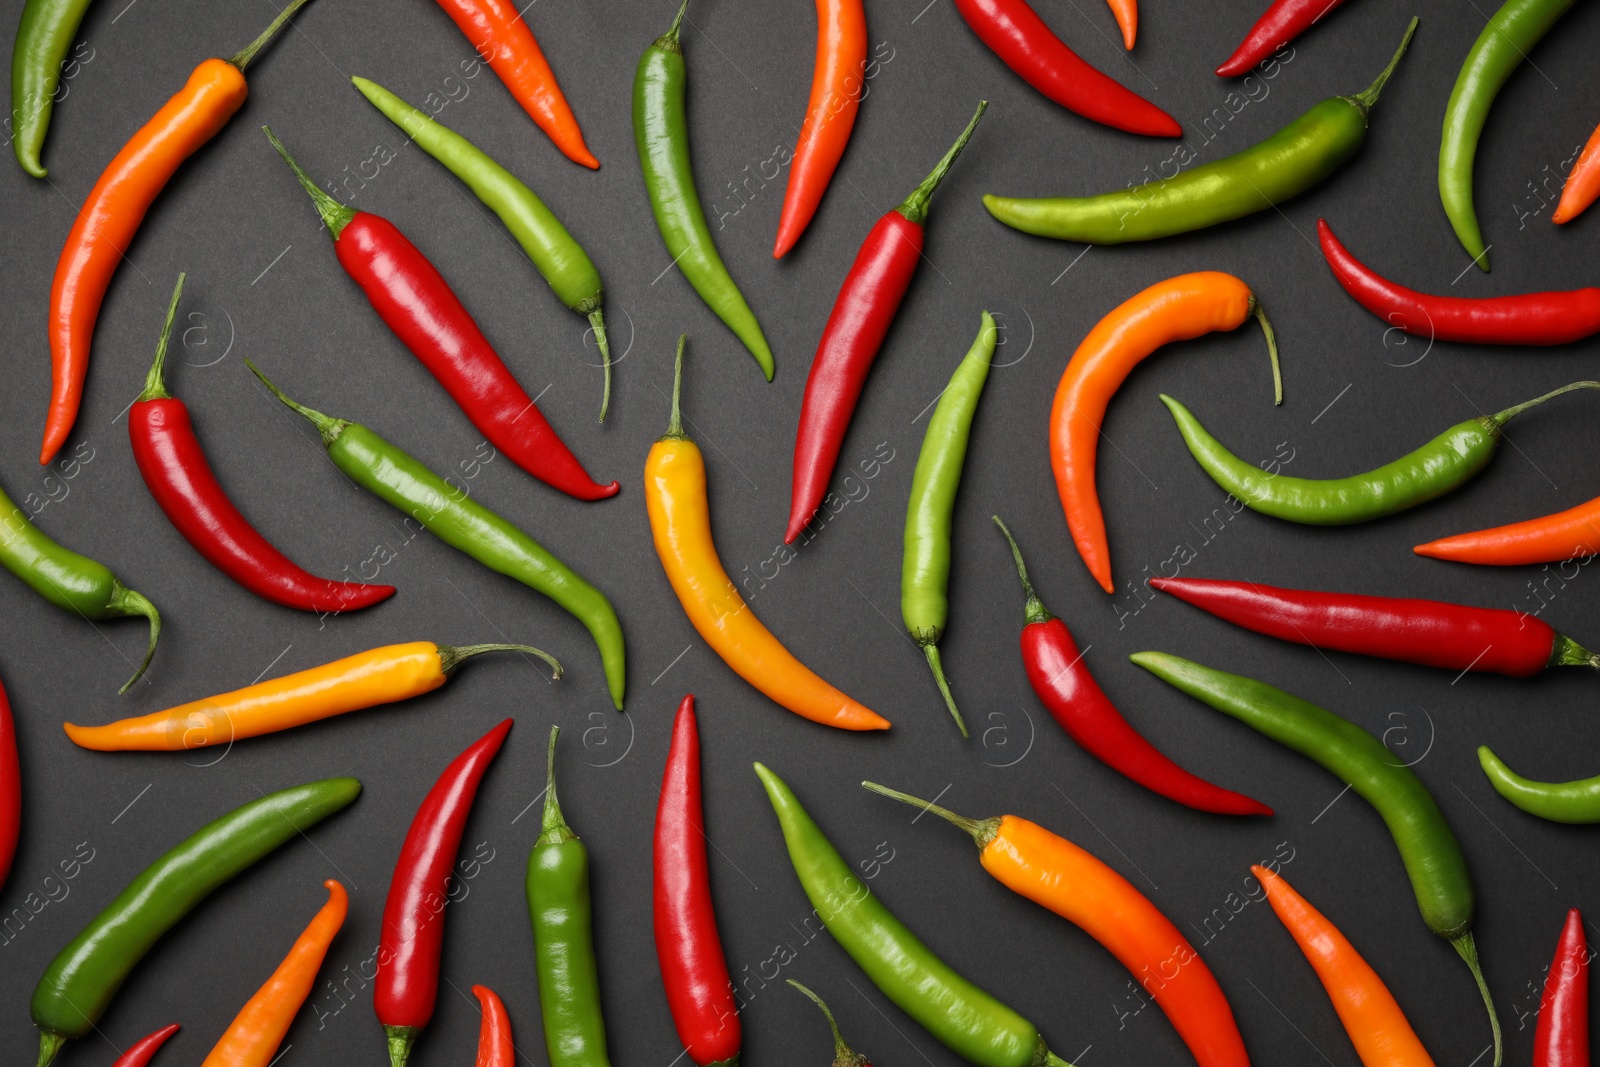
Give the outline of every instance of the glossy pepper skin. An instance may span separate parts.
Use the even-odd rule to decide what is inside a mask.
[[[418,1033],[431,1021],[436,1004],[445,925],[443,911],[465,827],[484,774],[500,750],[515,720],[506,719],[464,750],[443,771],[418,808],[397,859],[385,902],[374,986],[374,1007],[379,1022],[385,1027],[391,1067],[404,1067]]]
[[[20,836],[23,798],[20,761],[13,713],[4,686],[0,683],[0,889],[4,888],[12,866]]]
[[[74,44],[79,26],[92,0],[26,0],[13,47],[11,77],[11,133],[15,155],[25,172],[37,179],[48,174],[40,159],[61,78],[62,67]]]
[[[834,1057],[831,1067],[871,1067],[870,1061],[863,1055],[854,1051],[845,1041],[831,1011],[819,996],[794,979],[787,979],[787,984],[794,988],[814,1003],[821,1011],[829,1024],[834,1043]]]
[[[1247,74],[1271,55],[1299,36],[1342,4],[1345,0],[1274,0],[1254,24],[1235,50],[1215,71],[1219,77],[1237,77]]]
[[[1564,561],[1600,552],[1600,496],[1564,511],[1497,527],[1450,536],[1417,546],[1412,550],[1418,555],[1444,560],[1492,566],[1513,566]]]
[[[1545,782],[1528,779],[1513,771],[1486,746],[1479,746],[1478,753],[1480,766],[1496,792],[1513,805],[1527,813],[1552,822],[1575,825],[1600,824],[1600,776],[1566,782]]]
[[[135,1042],[113,1063],[112,1067],[146,1067],[166,1041],[180,1029],[179,1024],[173,1023]]]
[[[1551,217],[1553,224],[1563,224],[1579,216],[1600,197],[1600,126],[1596,126],[1581,154],[1569,173],[1557,206]]]
[[[1591,958],[1581,915],[1578,909],[1572,907],[1567,914],[1553,958],[1547,970],[1535,1029],[1533,1067],[1590,1067],[1589,976]]]
[[[514,1067],[516,1056],[509,1016],[501,999],[493,990],[481,985],[473,985],[471,991],[481,1006],[481,1018],[479,1040],[474,1067]]]
[[[327,779],[281,790],[246,804],[204,826],[146,868],[65,947],[47,967],[32,995],[31,1016],[41,1033],[38,1067],[48,1067],[65,1041],[89,1034],[128,975],[151,948],[211,893],[267,855],[354,801],[361,791],[361,782],[348,777]]]
[[[1129,779],[1162,796],[1197,810],[1226,815],[1272,815],[1272,809],[1253,799],[1200,778],[1173,762],[1128,722],[1096,682],[1065,623],[1047,610],[1031,585],[1019,546],[1000,517],[993,517],[1008,541],[1025,597],[1025,623],[1020,636],[1022,658],[1029,683],[1039,700],[1070,738],[1091,755]]]
[[[686,695],[677,709],[655,819],[653,845],[653,924],[655,947],[669,1007],[677,1033],[691,1061],[699,1067],[736,1067],[741,1047],[743,1031],[714,911],[704,829],[700,744],[693,694]]]
[[[794,451],[790,511],[783,543],[793,544],[822,503],[859,397],[921,259],[928,209],[932,196],[967,143],[989,105],[982,100],[962,134],[918,187],[896,208],[882,216],[864,240],[836,298],[809,373],[801,407]]]

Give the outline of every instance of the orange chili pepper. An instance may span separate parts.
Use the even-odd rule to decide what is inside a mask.
[[[244,72],[255,56],[308,0],[293,0],[252,43],[228,60],[206,59],[195,68],[184,88],[166,102],[109,163],[79,210],[58,261],[51,292],[49,333],[52,359],[52,391],[40,457],[41,464],[48,464],[67,439],[79,411],[96,321],[109,284],[151,205],[184,161],[212,139],[242,106],[248,94]]]
[[[864,85],[867,51],[867,30],[862,0],[816,0],[818,31],[813,79],[805,121],[798,136],[772,257],[781,259],[797,242],[812,219],[847,146],[858,111]]]
[[[1600,553],[1600,496],[1565,511],[1516,523],[1447,537],[1413,547],[1416,554],[1432,558],[1483,565],[1512,566],[1564,561]]]
[[[1365,1067],[1434,1067],[1434,1063],[1385,984],[1337,928],[1304,899],[1280,875],[1257,864],[1250,869],[1264,887],[1270,905],[1316,971]]]
[[[203,1062],[202,1067],[267,1067],[276,1057],[278,1048],[313,986],[330,944],[345,920],[348,908],[347,893],[340,883],[331,879],[324,882],[330,898],[294,944],[289,953],[270,978],[244,1006]]]
[[[515,1053],[509,1016],[501,999],[493,990],[481,985],[473,985],[471,991],[480,1003],[482,1011],[478,1049],[475,1067],[514,1067]]]
[[[1552,216],[1552,222],[1558,224],[1564,223],[1576,217],[1589,207],[1600,195],[1600,126],[1597,126],[1565,182],[1560,200]]]
[[[1221,330],[1234,330],[1253,314],[1264,329],[1273,371],[1275,403],[1282,403],[1282,385],[1275,337],[1271,326],[1249,286],[1227,273],[1209,271],[1180,275],[1155,284],[1126,301],[1097,323],[1071,357],[1057,387],[1049,427],[1051,463],[1069,530],[1087,568],[1107,593],[1114,591],[1105,525],[1095,485],[1095,465],[1101,425],[1111,398],[1134,367],[1163,345]]]
[[[686,337],[678,338],[670,423],[666,433],[655,442],[647,458],[644,474],[646,502],[655,548],[672,587],[691,623],[712,649],[741,677],[781,706],[812,721],[848,730],[886,730],[891,723],[817,676],[789,652],[753,614],[721,564],[711,534],[704,459],[696,444],[683,432],[680,408],[682,360]]]
[[[1132,50],[1135,43],[1138,21],[1137,0],[1108,0],[1108,4],[1119,27],[1127,50]]]
[[[64,730],[77,746],[100,751],[184,751],[280,731],[330,717],[421,695],[442,686],[464,661],[488,651],[517,651],[537,656],[552,667],[554,679],[562,676],[561,664],[540,650],[520,645],[492,644],[458,647],[420,641],[379,647],[323,665],[142,716],[91,728],[65,723]]]

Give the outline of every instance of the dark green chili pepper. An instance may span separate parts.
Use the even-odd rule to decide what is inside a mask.
[[[48,129],[62,68],[91,0],[27,0],[15,38],[12,61],[12,92],[11,125],[15,155],[25,171],[33,177],[42,178],[48,173],[41,161],[41,153]]]
[[[41,1031],[38,1067],[48,1067],[65,1041],[89,1034],[133,968],[164,935],[215,890],[293,838],[355,801],[362,784],[354,778],[340,777],[303,784],[260,797],[206,825],[146,868],[50,963],[36,987],[31,1002],[32,1019]]]
[[[1201,229],[1256,213],[1303,193],[1332,175],[1361,148],[1367,135],[1368,115],[1408,46],[1419,20],[1413,18],[1394,57],[1368,88],[1358,94],[1325,99],[1262,142],[1234,155],[1140,185],[1095,196],[1034,199],[984,196],[984,204],[997,220],[1020,231],[1046,237],[1095,244],[1113,244],[1154,239]]]
[[[603,422],[608,409],[611,389],[611,360],[602,306],[603,286],[596,266],[559,220],[531,189],[470,141],[381,86],[365,78],[352,77],[352,84],[379,110],[425,151],[466,184],[499,218],[564,305],[588,318],[604,363],[604,386],[599,421]]]
[[[61,546],[46,535],[0,489],[0,563],[50,603],[93,621],[129,616],[147,617],[150,626],[147,652],[132,677],[118,690],[125,693],[145,672],[153,657],[162,624],[156,607],[141,594],[124,586],[106,566]]]
[[[1557,783],[1531,780],[1515,773],[1486,746],[1479,746],[1478,753],[1481,767],[1495,790],[1504,798],[1523,811],[1549,821],[1568,824],[1600,824],[1600,777]]]
[[[820,920],[880,991],[947,1047],[977,1067],[1072,1067],[1049,1050],[1035,1025],[953,970],[886,908],[849,867],[782,779],[758,762],[754,766],[779,821],[794,869]]]
[[[1495,1067],[1502,1062],[1502,1038],[1496,1011],[1480,966],[1472,930],[1475,895],[1472,880],[1458,841],[1428,788],[1409,766],[1399,763],[1380,739],[1344,718],[1263,682],[1217,670],[1167,653],[1140,652],[1130,657],[1132,661],[1181,691],[1242,722],[1271,739],[1315,761],[1345,783],[1372,806],[1388,827],[1409,877],[1420,912],[1431,931],[1450,943],[1471,970],[1487,1009],[1493,1032]]]
[[[951,563],[951,530],[953,510],[967,452],[971,426],[991,364],[997,337],[996,325],[990,313],[983,310],[979,334],[941,394],[927,428],[914,473],[904,530],[901,604],[903,620],[913,641],[924,652],[940,691],[964,738],[969,734],[945,678],[937,645],[948,620],[948,581]]]
[[[1505,424],[1515,416],[1554,397],[1576,389],[1600,389],[1600,382],[1585,381],[1571,384],[1493,415],[1474,418],[1453,426],[1409,454],[1366,473],[1335,479],[1308,479],[1270,473],[1237,457],[1216,440],[1182,404],[1163,393],[1160,398],[1170,411],[1191,454],[1216,483],[1253,510],[1288,521],[1316,525],[1343,525],[1365,522],[1402,511],[1451,492],[1480,472],[1496,454]]]
[[[687,70],[679,34],[688,0],[683,0],[671,25],[641,56],[633,84],[632,111],[637,150],[656,223],[672,260],[704,301],[743,342],[770,381],[775,373],[772,353],[759,324],[716,250],[697,192],[690,157],[686,107]]]
[[[615,610],[603,593],[508,520],[467,496],[410,454],[359,423],[334,418],[297,403],[276,387],[248,358],[244,363],[279,400],[316,426],[327,453],[339,470],[361,487],[411,517],[449,546],[545,595],[578,619],[589,631],[599,651],[611,696],[618,711],[622,709],[626,682],[624,637]]]
[[[552,727],[547,756],[547,783],[541,832],[529,857],[526,890],[535,943],[539,994],[547,1049],[552,1067],[609,1067],[592,928],[588,854],[586,848],[565,821],[556,796],[555,756],[559,727]]]

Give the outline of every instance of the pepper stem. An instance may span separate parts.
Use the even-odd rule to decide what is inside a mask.
[[[938,688],[964,739],[969,738],[970,734],[956,705],[943,671],[941,659],[936,642],[931,641],[924,644],[918,641],[933,673]]]
[[[812,1001],[823,1013],[830,1027],[835,1044],[835,1056],[833,1067],[865,1067],[868,1063],[866,1057],[854,1051],[843,1038],[832,1012],[818,995],[796,980],[788,978],[787,983]]]
[[[1072,1067],[1074,1066],[1047,1049],[1046,1052],[1046,1067]]]
[[[257,38],[228,61],[242,72],[246,70],[255,57],[274,37],[284,24],[311,0],[293,0],[269,25]]]
[[[559,726],[552,725],[547,752],[547,787],[542,817],[541,834],[535,845],[555,844],[574,839],[576,835],[564,819],[557,796],[555,762]]]
[[[39,1054],[36,1067],[50,1067],[59,1051],[67,1040],[67,1036],[51,1031],[41,1029],[40,1038]]]
[[[603,362],[603,396],[598,421],[604,423],[610,402],[612,381],[612,362],[602,308],[597,308],[588,314],[588,320],[591,324]]]
[[[967,832],[981,850],[997,836],[1000,818],[977,820],[959,815],[941,806],[869,781],[862,781],[862,786],[868,790],[919,808],[936,815]]]
[[[249,358],[245,357],[243,361],[248,369],[271,391],[277,399],[312,423],[318,429],[325,447],[330,446],[350,423],[346,420],[334,418],[304,406],[291,399],[278,388]]]
[[[654,42],[654,45],[674,54],[681,54],[682,50],[679,38],[682,23],[685,16],[688,0],[681,0],[680,5],[668,30]]]
[[[163,381],[164,363],[168,348],[170,335],[187,274],[180,271],[169,305],[159,339],[153,363],[148,373],[143,391],[136,399],[136,403],[170,398]]]
[[[412,1047],[419,1031],[418,1027],[385,1025],[386,1038],[391,1067],[405,1067]]]
[[[1556,636],[1551,656],[1547,666],[1583,666],[1600,669],[1600,653],[1593,652],[1566,635],[1558,632]]]
[[[297,179],[312,200],[321,219],[328,229],[332,238],[337,240],[344,227],[355,217],[356,212],[317,186],[310,177],[275,136],[269,127],[264,125],[262,129],[275,149],[294,174]]]
[[[1249,302],[1249,309],[1261,325],[1269,351],[1269,357],[1273,376],[1275,405],[1281,405],[1283,398],[1283,392],[1280,361],[1274,328],[1256,296],[1252,292]]]
[[[1391,77],[1408,48],[1420,21],[1417,17],[1413,17],[1398,48],[1387,65],[1365,90],[1348,98],[1364,113],[1370,110],[1376,103],[1386,83]]]
[[[929,174],[895,210],[909,221],[919,225],[925,224],[932,195],[968,142],[988,106],[987,100],[980,100],[974,115],[960,136]]]
[[[1563,394],[1580,389],[1600,389],[1600,381],[1580,381],[1574,382],[1533,399],[1514,406],[1489,417],[1497,430],[1513,418],[1525,411]]]
[[[119,694],[125,693],[145,674],[154,656],[161,628],[161,617],[154,604],[141,594],[124,586],[118,581],[114,581],[112,594],[107,608],[112,614],[126,616],[140,616],[149,620],[149,637],[146,654],[134,674],[119,690]]]
[[[1006,525],[997,514],[991,517],[998,526],[1009,544],[1023,590],[1026,596],[1025,613],[1025,623],[1029,625],[1051,621],[1054,617],[1044,606],[1031,584],[1020,548]]]
[[[465,661],[484,653],[500,651],[514,651],[532,655],[546,662],[553,671],[552,680],[561,678],[564,672],[560,663],[551,655],[539,649],[530,646],[515,644],[492,643],[467,646],[457,646],[437,645],[441,666],[441,673],[448,677]]]
[[[1473,934],[1469,931],[1458,938],[1452,939],[1450,943],[1465,962],[1471,971],[1487,1010],[1492,1030],[1494,1049],[1493,1067],[1500,1067],[1503,1056],[1503,1044],[1501,1028],[1491,994],[1482,971]]]
[[[660,440],[690,440],[683,431],[680,405],[683,358],[687,336],[684,332],[678,339],[675,361],[671,411],[668,428]]]

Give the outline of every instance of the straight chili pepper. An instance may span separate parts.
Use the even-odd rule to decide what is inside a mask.
[[[4,888],[12,866],[20,836],[23,802],[19,753],[12,710],[4,685],[0,682],[0,889]]]
[[[417,1036],[431,1020],[436,1006],[444,931],[443,910],[449,893],[451,877],[467,821],[483,777],[501,748],[514,720],[507,718],[468,747],[447,766],[420,805],[410,825],[394,869],[384,908],[374,987],[374,1011],[386,1034],[391,1067],[404,1067]]]
[[[49,332],[52,361],[52,390],[40,456],[41,464],[49,464],[68,437],[80,407],[95,326],[107,290],[152,203],[185,160],[214,137],[246,101],[248,90],[244,74],[250,63],[275,34],[308,0],[292,0],[259,37],[227,61],[207,58],[195,68],[186,84],[129,140],[105,168],[75,218],[57,264],[50,297]]]
[[[1056,389],[1049,422],[1050,461],[1066,520],[1079,554],[1091,574],[1108,594],[1114,590],[1104,517],[1097,494],[1096,464],[1101,428],[1111,399],[1134,368],[1164,345],[1222,330],[1234,330],[1253,315],[1263,328],[1272,369],[1275,404],[1282,401],[1281,373],[1274,331],[1253,291],[1243,281],[1224,272],[1206,271],[1180,275],[1152,285],[1118,306],[1095,325],[1071,356]]]
[[[166,1041],[181,1028],[175,1022],[141,1039],[126,1050],[111,1067],[146,1067]]]
[[[1215,71],[1219,77],[1236,77],[1247,74],[1271,55],[1299,36],[1342,4],[1345,0],[1273,0],[1234,51]]]
[[[672,261],[711,310],[726,324],[753,356],[768,381],[773,380],[774,364],[770,347],[752,310],[730,275],[715,246],[701,204],[692,169],[686,108],[687,70],[679,33],[688,1],[682,1],[670,28],[644,51],[636,69],[632,93],[632,115],[636,146],[655,221]]]
[[[1256,864],[1250,869],[1262,886],[1269,904],[1316,972],[1363,1064],[1391,1067],[1434,1067],[1434,1063],[1385,983],[1336,926],[1328,920],[1275,872]]]
[[[1512,566],[1564,561],[1600,553],[1600,496],[1562,512],[1497,527],[1450,536],[1413,547],[1416,554],[1433,558],[1481,565]]]
[[[1577,908],[1571,908],[1567,914],[1553,958],[1547,970],[1535,1029],[1533,1067],[1590,1067],[1589,972],[1591,958],[1581,915]]]
[[[625,647],[620,623],[611,602],[599,590],[512,523],[466,495],[409,454],[361,424],[328,416],[290,400],[247,359],[246,364],[279,400],[316,426],[330,458],[338,469],[358,485],[417,521],[447,545],[547,596],[586,626],[599,651],[610,695],[618,711],[623,705],[626,682]]]
[[[1479,746],[1478,753],[1480,765],[1495,790],[1505,799],[1523,811],[1552,822],[1579,825],[1600,823],[1600,776],[1566,782],[1543,782],[1526,778],[1513,771],[1486,746]]]
[[[342,926],[348,912],[348,896],[341,883],[330,879],[323,883],[330,896],[269,979],[243,1007],[200,1067],[267,1067],[279,1057],[278,1049],[294,1020],[312,990],[330,944]]]
[[[445,684],[462,663],[486,652],[513,651],[537,657],[552,668],[552,679],[561,678],[562,668],[554,658],[534,647],[510,644],[484,644],[460,647],[418,641],[380,647],[329,663],[141,716],[91,728],[66,722],[63,729],[77,746],[98,751],[185,751],[270,734],[350,712],[421,696]]]
[[[543,201],[526,185],[470,141],[376,83],[359,77],[350,79],[362,95],[418,145],[464,183],[497,215],[564,306],[587,317],[602,358],[604,382],[600,421],[604,421],[610,400],[611,360],[603,312],[603,284],[592,260]]]
[[[1470,970],[1486,1007],[1493,1033],[1494,1067],[1503,1061],[1500,1024],[1479,961],[1472,928],[1476,892],[1458,840],[1427,787],[1410,767],[1398,762],[1381,740],[1357,725],[1307,701],[1259,681],[1214,669],[1166,653],[1142,652],[1131,656],[1132,661],[1181,691],[1234,718],[1329,770],[1371,805],[1387,825],[1407,872],[1420,912],[1431,931],[1451,944]]]
[[[1032,587],[1020,549],[1002,519],[993,517],[1009,544],[1025,598],[1025,623],[1020,636],[1023,664],[1034,693],[1069,737],[1101,762],[1153,792],[1197,810],[1226,815],[1272,815],[1272,809],[1251,798],[1208,782],[1177,765],[1128,723],[1095,680],[1065,623],[1048,611]]]
[[[1552,215],[1552,222],[1558,224],[1566,223],[1584,212],[1600,195],[1600,126],[1597,126],[1584,147],[1577,161],[1569,172],[1556,208]]]
[[[967,127],[931,172],[898,207],[881,217],[864,240],[836,298],[810,369],[800,412],[793,463],[791,507],[783,543],[793,544],[822,503],[850,422],[867,377],[894,320],[922,254],[927,216],[932,196],[967,143],[989,104],[981,100]]]
[[[834,1043],[834,1058],[830,1067],[872,1067],[867,1057],[853,1050],[843,1038],[833,1014],[822,999],[808,988],[794,979],[788,979],[787,984],[799,991],[821,1010],[827,1021],[831,1031]]]
[[[784,781],[759,762],[753,765],[777,817],[796,876],[825,927],[880,991],[936,1039],[975,1067],[1072,1067],[1050,1050],[1034,1024],[950,968],[876,897],[838,852]]]
[[[782,707],[813,721],[847,730],[887,730],[889,722],[822,679],[792,655],[760,621],[740,595],[718,557],[711,532],[704,456],[684,431],[680,407],[683,353],[687,337],[679,337],[675,361],[672,412],[666,433],[650,448],[644,472],[646,502],[654,546],[669,582],[691,624],[717,655],[745,680]]]
[[[693,693],[684,697],[677,710],[656,813],[653,844],[653,924],[656,952],[675,1029],[692,1062],[700,1067],[736,1067],[742,1043],[742,1029],[713,905],[704,826],[700,747]]]
[[[997,339],[997,328],[990,312],[982,311],[979,334],[947,384],[930,419],[914,473],[904,529],[901,600],[902,617],[912,641],[923,651],[943,698],[964,738],[969,735],[944,675],[938,645],[948,621],[948,582],[951,563],[951,530],[954,506],[965,462],[971,426],[990,367]]]
[[[473,985],[470,990],[480,1003],[481,1011],[480,1032],[475,1067],[514,1067],[516,1054],[509,1016],[501,999],[493,990],[481,985]]]
[[[929,811],[969,834],[978,848],[983,868],[1009,889],[1072,922],[1113,954],[1160,1006],[1201,1067],[1248,1067],[1249,1059],[1227,998],[1209,968],[1172,921],[1121,875],[1086,850],[1032,822],[1010,814],[980,820],[962,817],[944,808],[872,782],[862,782],[865,789]]]
[[[15,38],[12,58],[11,129],[14,152],[25,173],[42,179],[48,173],[40,158],[65,64],[91,0],[26,0]]]
[[[1366,139],[1369,113],[1407,48],[1418,22],[1414,17],[1394,57],[1368,88],[1354,95],[1330,97],[1317,104],[1264,141],[1226,158],[1191,168],[1172,178],[1161,177],[1134,187],[1093,196],[1038,199],[984,196],[984,205],[997,220],[1024,233],[1091,244],[1113,244],[1154,239],[1206,228],[1266,210],[1325,181],[1358,152]]]
[[[131,971],[154,945],[211,893],[267,855],[354,801],[361,791],[361,782],[344,776],[308,783],[263,796],[205,825],[144,870],[62,950],[47,967],[32,995],[31,1016],[41,1033],[37,1067],[49,1067],[66,1040],[89,1034]]]
[[[1576,389],[1600,389],[1600,382],[1576,382],[1493,415],[1482,416],[1457,424],[1409,454],[1371,471],[1342,478],[1310,479],[1271,474],[1235,456],[1217,441],[1181,403],[1164,394],[1159,397],[1171,412],[1192,456],[1215,482],[1251,509],[1283,520],[1313,525],[1346,525],[1370,521],[1414,507],[1455,490],[1483,470],[1498,450],[1505,424],[1519,414],[1550,399]]]
[[[579,500],[597,500],[615,495],[620,487],[615,480],[605,486],[594,481],[509,370],[438,270],[389,220],[371,213],[353,211],[316,185],[266,126],[262,130],[311,198],[332,240],[341,266],[360,287],[380,318],[435,378],[488,441],[530,475]]]
[[[559,727],[552,726],[547,755],[547,785],[540,834],[529,856],[525,888],[535,939],[538,986],[546,1045],[551,1067],[609,1067],[592,926],[592,906],[587,848],[563,818],[557,795],[554,768]]]

